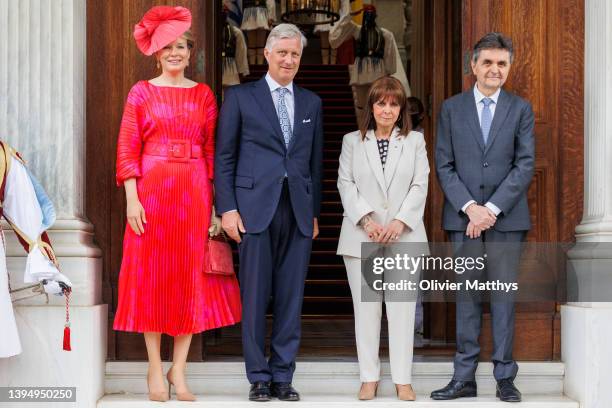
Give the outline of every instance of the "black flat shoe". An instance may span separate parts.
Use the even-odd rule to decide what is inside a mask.
[[[277,398],[282,401],[299,401],[300,397],[299,393],[292,387],[291,383],[287,383],[273,382],[271,388],[271,395]]]
[[[433,391],[430,397],[435,400],[448,400],[467,397],[477,397],[477,385],[475,381],[461,381],[451,380],[449,384],[445,387],[441,389]]]
[[[271,396],[270,383],[265,381],[255,381],[251,386],[249,393],[249,401],[255,401],[262,402],[271,400]]]
[[[497,380],[496,395],[501,401],[508,402],[520,402],[522,398],[520,391],[516,388],[511,379],[502,379],[498,381]]]

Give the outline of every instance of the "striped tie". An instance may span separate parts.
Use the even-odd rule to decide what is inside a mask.
[[[278,115],[281,128],[286,146],[288,147],[292,134],[292,130],[287,109],[284,98],[285,94],[290,91],[286,88],[278,88]]]
[[[492,121],[492,114],[489,106],[492,103],[494,103],[492,99],[488,98],[483,98],[482,101],[483,105],[484,105],[481,117],[481,129],[483,137],[484,143],[486,145],[488,139]]]

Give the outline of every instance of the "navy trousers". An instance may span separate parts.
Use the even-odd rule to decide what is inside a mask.
[[[455,255],[477,257],[487,254],[485,270],[478,274],[469,274],[457,275],[458,282],[471,279],[507,282],[517,282],[519,264],[523,241],[526,235],[526,231],[501,232],[487,229],[479,238],[473,240],[466,236],[464,231],[447,231],[450,240],[453,244]],[[456,345],[457,349],[454,360],[454,379],[460,381],[474,381],[480,352],[479,337],[482,325],[482,304],[479,294],[462,292],[458,294],[456,306]],[[490,304],[493,344],[492,361],[494,365],[494,376],[496,380],[516,378],[518,367],[512,356],[514,333],[515,310],[512,293],[508,294],[490,293]]]
[[[298,228],[291,204],[287,183],[285,180],[279,203],[272,221],[266,230],[257,234],[245,234],[239,247],[240,268],[239,275],[242,303],[242,341],[247,377],[250,383],[258,381],[291,382],[295,368],[295,359],[299,348],[301,333],[301,313],[305,280],[311,252],[312,237],[303,235]],[[266,359],[265,347],[266,329],[266,309],[272,301],[273,321],[270,352],[270,358]]]

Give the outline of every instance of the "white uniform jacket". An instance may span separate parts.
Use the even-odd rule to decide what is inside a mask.
[[[52,248],[40,238],[44,232],[55,221],[55,212],[48,198],[38,183],[28,171],[26,167],[15,151],[3,142],[0,148],[0,179],[4,178],[4,199],[2,203],[3,216],[23,241],[28,252],[24,277],[24,283],[34,283],[46,280],[51,282],[62,281],[71,285],[68,279],[60,273],[51,258],[55,258]],[[0,231],[2,242],[0,246],[0,326],[2,330],[2,338],[0,342],[0,358],[13,356],[21,353],[21,347],[11,300],[6,262],[4,233]]]

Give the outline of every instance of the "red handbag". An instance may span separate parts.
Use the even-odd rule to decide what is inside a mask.
[[[219,275],[234,275],[234,266],[231,246],[227,241],[224,234],[222,233],[214,237],[210,237],[208,240],[208,269],[204,272]]]

